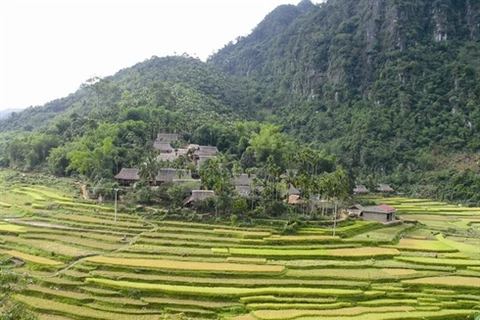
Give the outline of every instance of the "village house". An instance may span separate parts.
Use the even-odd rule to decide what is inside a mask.
[[[300,196],[301,194],[301,192],[296,188],[295,188],[293,184],[290,184],[290,186],[288,192],[287,192],[289,196],[292,195],[296,195]]]
[[[162,141],[168,142],[171,143],[179,140],[179,138],[178,134],[166,133],[158,133],[157,136],[157,140]]]
[[[363,220],[368,221],[376,221],[382,223],[387,223],[395,221],[396,215],[396,209],[384,204],[376,206],[372,206],[364,207],[358,204],[347,208],[349,216],[356,216]]]
[[[173,152],[173,148],[171,146],[169,142],[162,141],[157,139],[157,140],[154,141],[154,143],[153,147],[158,150],[161,152],[159,153],[171,153]]]
[[[379,184],[379,185],[376,190],[381,193],[393,193],[394,191],[394,190],[390,185],[386,184]]]
[[[215,192],[212,190],[192,190],[191,195],[191,196],[186,199],[183,204],[185,206],[190,206],[194,204],[195,202],[204,200],[215,195]]]
[[[254,180],[256,177],[255,175],[241,174],[239,175],[234,177],[233,186],[234,184],[235,189],[239,195],[243,197],[247,197],[250,195],[250,191],[254,188]],[[256,189],[261,192],[261,188],[257,186]]]
[[[187,150],[191,152],[192,154],[192,159],[197,167],[203,164],[209,159],[214,158],[218,152],[218,148],[215,146],[203,146],[196,144],[191,144],[187,146]]]
[[[161,168],[157,176],[156,176],[155,180],[157,184],[167,182],[173,182],[173,180],[178,179],[184,179],[193,180],[191,176],[191,172],[188,170],[181,169],[167,168]]]
[[[125,186],[130,185],[140,180],[139,171],[138,169],[134,168],[122,168],[120,172],[116,175],[115,174],[114,178],[120,185]]]
[[[369,191],[366,187],[365,185],[356,185],[354,189],[353,188],[353,193],[357,195],[368,194],[369,192]]]

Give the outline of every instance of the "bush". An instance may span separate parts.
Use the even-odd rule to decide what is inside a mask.
[[[265,212],[267,216],[276,217],[283,216],[287,214],[289,209],[288,205],[280,201],[274,201],[265,205]]]

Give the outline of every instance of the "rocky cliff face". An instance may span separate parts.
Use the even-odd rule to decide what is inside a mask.
[[[297,6],[281,6],[268,15],[248,37],[242,38],[235,44],[228,45],[211,58],[210,62],[229,72],[266,81],[274,81],[275,87],[288,88],[293,93],[305,96],[321,96],[325,85],[342,86],[364,92],[380,66],[391,61],[391,57],[419,47],[445,41],[479,41],[480,0],[445,0],[431,1],[409,0],[330,0],[320,5],[307,5],[308,1],[303,1]]]

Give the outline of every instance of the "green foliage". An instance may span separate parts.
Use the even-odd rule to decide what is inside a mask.
[[[36,316],[27,309],[26,309],[24,305],[16,301],[11,299],[11,295],[17,290],[24,284],[25,280],[24,278],[12,272],[6,268],[0,268],[0,291],[1,295],[0,302],[1,311],[0,316],[0,320],[34,320],[38,319]]]

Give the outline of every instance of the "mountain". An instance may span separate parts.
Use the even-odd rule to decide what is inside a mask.
[[[413,1],[409,0],[384,1],[372,0],[331,0],[319,5],[308,5],[303,0],[299,6],[280,6],[271,13],[247,36],[227,45],[207,61],[227,72],[263,83],[274,93],[278,103],[272,112],[288,132],[319,147],[325,147],[335,152],[347,166],[361,169],[365,173],[393,173],[400,166],[407,168],[420,168],[423,152],[430,154],[435,150],[445,152],[479,152],[480,145],[480,1],[466,0]]]
[[[29,108],[0,123],[0,133],[13,130],[34,131],[47,130],[54,120],[73,114],[80,116],[115,121],[119,120],[121,106],[126,107],[148,107],[153,108],[162,106],[173,111],[182,110],[194,123],[208,117],[214,117],[220,119],[227,117],[237,117],[247,119],[255,117],[257,102],[253,101],[258,94],[260,87],[247,81],[228,74],[202,62],[198,59],[187,56],[154,57],[150,59],[119,71],[115,75],[100,79],[90,79],[83,83],[77,91],[65,97],[47,103],[43,106]]]
[[[11,114],[15,112],[19,112],[23,109],[6,109],[4,110],[0,110],[0,119],[2,119],[7,117]]]

